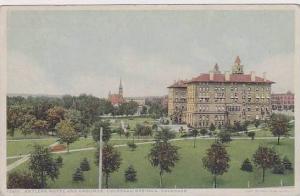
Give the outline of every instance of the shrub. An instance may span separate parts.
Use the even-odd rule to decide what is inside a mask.
[[[200,134],[204,136],[206,133],[207,135],[207,129],[203,128],[200,130]]]
[[[282,161],[282,165],[283,164],[285,169],[289,170],[293,170],[292,164],[289,159],[285,156]]]
[[[58,167],[62,167],[63,163],[63,158],[60,156],[59,155],[56,159],[56,164],[57,162]]]
[[[128,147],[132,150],[130,151],[134,151],[137,147],[137,145],[136,144],[132,142],[129,142],[127,143]]]
[[[272,173],[277,174],[284,174],[285,170],[285,167],[283,163],[277,163],[279,164],[275,164],[273,168]]]
[[[7,188],[10,189],[22,188],[23,189],[33,189],[40,188],[42,187],[40,183],[38,181],[36,177],[35,179],[31,173],[23,172],[13,172],[8,174],[7,184]]]
[[[249,172],[252,172],[253,171],[253,167],[249,159],[247,157],[243,162],[241,168],[241,170]]]
[[[255,134],[255,132],[248,132],[247,136],[248,135],[249,138],[250,136],[252,140],[254,140]]]
[[[128,182],[133,182],[137,180],[136,175],[137,172],[136,171],[133,167],[134,166],[130,165],[127,170],[126,169],[124,176],[125,176],[125,180],[126,182],[130,181]]]
[[[82,171],[89,171],[90,170],[90,166],[88,161],[87,158],[84,158],[80,164],[80,167]]]
[[[83,173],[81,169],[82,168],[77,168],[75,172],[72,177],[73,181],[77,182],[82,181],[84,181],[84,178]]]
[[[232,141],[230,132],[226,131],[221,131],[218,135],[218,137],[221,143],[230,143],[228,142]]]

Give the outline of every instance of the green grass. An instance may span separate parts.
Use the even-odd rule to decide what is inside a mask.
[[[63,166],[60,170],[59,178],[57,180],[53,181],[49,180],[47,181],[48,185],[48,188],[97,188],[98,186],[98,167],[94,164],[95,158],[95,151],[93,150],[91,151],[76,152],[60,154],[63,159]],[[85,171],[84,174],[85,181],[81,182],[73,182],[72,179],[72,174],[74,173],[75,169],[79,167],[82,160],[82,159],[86,157],[87,158],[90,164],[91,170],[89,171]],[[28,162],[26,162],[21,165],[10,172],[17,171],[24,171],[28,170]],[[53,156],[55,157],[59,156],[57,153]]]
[[[283,138],[280,142],[280,146],[276,145],[277,140],[235,140],[230,143],[227,148],[231,158],[229,171],[223,175],[217,178],[217,186],[221,188],[247,188],[248,180],[250,183],[250,187],[265,187],[280,186],[280,180],[282,179],[284,185],[289,186],[294,185],[294,175],[292,172],[282,175],[272,174],[270,170],[267,171],[265,182],[261,184],[261,171],[257,169],[250,173],[246,172],[240,170],[241,163],[246,158],[252,159],[252,155],[260,144],[264,144],[275,148],[282,158],[285,154],[294,164],[294,140]],[[165,188],[181,188],[212,188],[212,175],[202,167],[202,159],[213,140],[198,139],[196,142],[196,149],[193,148],[193,140],[172,141],[172,144],[179,146],[180,159],[171,173],[164,174],[163,180]],[[152,144],[146,144],[144,145],[139,145],[135,151],[130,151],[128,147],[122,147],[116,148],[121,152],[122,162],[120,169],[111,175],[109,183],[109,187],[114,188],[159,188],[159,172],[157,168],[153,168],[147,159],[147,155]],[[49,181],[49,188],[97,188],[98,178],[98,170],[94,163],[94,150],[90,151],[74,152],[61,154],[64,160],[64,165],[60,172],[59,179],[54,182]],[[21,153],[26,154],[31,150],[34,143],[38,143],[48,145],[55,142],[54,138],[49,140],[31,141],[8,142],[8,156],[18,155]],[[73,183],[71,177],[74,171],[79,165],[80,161],[85,157],[88,157],[92,170],[84,173],[86,181],[82,183]],[[137,175],[138,181],[134,183],[126,183],[124,179],[124,172],[131,163],[137,171]],[[81,138],[77,141],[70,145],[70,149],[86,148],[96,146],[92,138]],[[127,144],[128,140],[115,140],[109,142],[113,144]],[[27,163],[23,163],[12,171],[17,170],[27,170]],[[19,159],[9,159],[6,164],[10,164]],[[137,144],[144,141],[136,141]]]
[[[265,144],[269,146],[273,146],[281,156],[286,155],[294,164],[294,141],[289,139],[283,139],[278,147],[276,144],[276,140],[243,140],[233,141],[227,148],[231,158],[229,171],[222,176],[217,177],[217,186],[221,188],[247,188],[248,181],[250,181],[250,187],[265,187],[280,186],[280,180],[283,179],[283,184],[291,186],[294,185],[294,174],[290,173],[283,175],[272,174],[268,169],[266,175],[265,182],[261,184],[261,171],[257,169],[250,173],[246,172],[240,170],[241,163],[246,158],[252,159],[252,155],[260,144]],[[174,188],[176,184],[176,188],[211,188],[213,183],[211,174],[203,168],[201,159],[205,154],[206,150],[213,141],[211,140],[197,140],[196,149],[193,148],[193,140],[187,141],[177,141],[172,143],[180,147],[179,151],[181,158],[171,173],[165,174],[163,178],[165,188]],[[123,161],[120,170],[111,175],[109,186],[112,188],[155,188],[159,187],[159,173],[158,169],[151,166],[146,156],[150,149],[151,145],[141,145],[133,152],[126,147],[118,148],[121,153]],[[137,175],[138,181],[134,183],[126,183],[124,179],[124,171],[131,163],[137,171]]]
[[[117,128],[121,126],[121,122],[123,119],[124,124],[128,124],[130,128],[131,129],[135,128],[136,124],[145,124],[143,123],[148,122],[151,127],[154,123],[154,119],[149,117],[136,117],[134,118],[126,117],[124,118],[114,118],[115,122],[112,122],[111,124],[111,128],[113,129]]]
[[[14,158],[12,159],[7,159],[6,161],[7,165],[9,165],[22,158]]]
[[[10,140],[26,139],[34,139],[49,138],[54,138],[53,136],[45,135],[37,135],[33,133],[27,135],[23,135],[21,131],[19,130],[15,130],[14,136],[7,135],[7,139]]]
[[[95,140],[94,142],[93,138],[84,138],[82,137],[80,138],[69,146],[70,150],[73,149],[78,149],[82,148],[95,147],[96,145]]]
[[[47,146],[56,142],[56,139],[52,138],[50,138],[46,140],[30,140],[14,141],[10,141],[12,142],[7,141],[7,156],[14,156],[28,154],[32,149],[33,151],[33,147],[35,144],[39,144],[42,145]]]

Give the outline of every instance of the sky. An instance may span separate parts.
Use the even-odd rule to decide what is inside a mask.
[[[78,95],[83,93],[90,94],[100,97],[107,97],[109,91],[116,94],[121,77],[125,96],[155,96],[166,95],[168,91],[166,87],[178,79],[188,79],[210,71],[217,62],[222,72],[230,71],[235,59],[238,54],[246,72],[255,71],[257,76],[262,76],[262,72],[267,72],[266,78],[276,82],[272,87],[272,92],[285,92],[289,90],[294,91],[293,71],[294,59],[294,11],[250,11],[168,10],[137,10],[133,11],[121,10],[66,11],[62,10],[42,11],[15,10],[8,13],[7,22],[7,93],[45,94],[58,95],[67,94]]]

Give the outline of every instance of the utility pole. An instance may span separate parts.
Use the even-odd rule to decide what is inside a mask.
[[[99,145],[99,189],[102,189],[102,139],[103,129],[101,126],[100,130],[100,134]]]

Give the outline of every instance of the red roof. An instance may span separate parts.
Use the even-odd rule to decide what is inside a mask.
[[[167,87],[169,88],[186,88],[187,86],[187,82],[189,82],[184,80],[180,80],[178,81],[177,81],[173,84],[170,86]]]
[[[251,81],[251,74],[230,74],[230,79],[227,81],[225,81],[225,74],[214,74],[213,76],[213,80],[210,80],[209,78],[209,74],[202,74],[197,77],[191,79],[193,80],[191,80],[186,83],[203,82],[228,82],[247,83],[274,83],[273,81],[267,80],[264,81],[264,79],[260,77],[255,76],[255,81]]]
[[[109,101],[110,101],[112,105],[119,105],[123,103],[124,103],[124,101],[123,97],[118,94],[113,94],[109,96]]]

